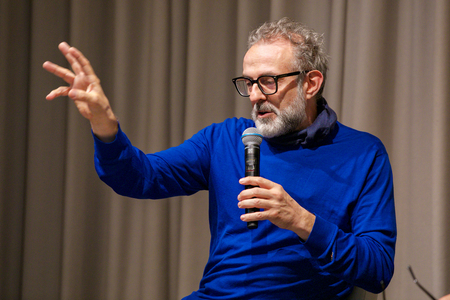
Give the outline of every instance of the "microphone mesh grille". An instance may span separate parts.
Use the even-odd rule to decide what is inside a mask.
[[[247,128],[243,133],[241,137],[243,144],[247,146],[247,145],[254,144],[260,145],[262,142],[263,137],[262,136],[258,129],[254,127],[249,127],[251,128]]]

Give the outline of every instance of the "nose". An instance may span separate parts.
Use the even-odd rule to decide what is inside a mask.
[[[257,83],[254,83],[251,90],[249,97],[249,98],[253,105],[256,103],[261,102],[259,101],[267,100],[267,96],[263,93],[262,92]]]

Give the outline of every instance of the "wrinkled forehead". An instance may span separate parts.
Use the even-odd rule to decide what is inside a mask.
[[[277,75],[281,72],[287,72],[292,71],[292,67],[294,63],[293,47],[291,43],[285,39],[272,41],[268,41],[262,40],[255,44],[249,49],[244,57],[243,64],[243,72],[245,76]]]

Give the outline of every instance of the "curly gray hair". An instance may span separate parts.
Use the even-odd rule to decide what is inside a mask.
[[[277,21],[267,22],[263,24],[258,28],[251,32],[248,39],[248,49],[260,41],[270,42],[279,39],[285,39],[290,41],[293,46],[296,59],[293,63],[294,70],[306,71],[317,70],[323,74],[324,79],[320,90],[317,95],[317,99],[321,98],[324,87],[325,84],[329,58],[325,50],[323,39],[323,34],[320,34],[303,24],[298,22],[293,21],[286,17]]]

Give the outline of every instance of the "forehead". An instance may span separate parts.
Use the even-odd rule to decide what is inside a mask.
[[[252,77],[264,75],[276,75],[285,72],[291,72],[294,59],[292,46],[290,42],[286,40],[278,40],[276,41],[267,42],[261,41],[255,44],[249,49],[244,57],[243,64],[243,74],[246,76]]]

